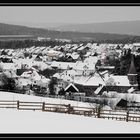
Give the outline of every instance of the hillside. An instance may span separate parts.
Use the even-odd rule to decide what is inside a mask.
[[[101,33],[84,33],[80,32],[64,31],[65,32],[49,30],[41,28],[34,28],[23,26],[0,23],[0,36],[7,35],[31,35],[35,37],[39,36],[48,37],[53,39],[57,38],[60,39],[69,39],[73,41],[89,41],[93,40],[95,41],[104,40],[102,41],[109,40],[122,40],[126,39],[133,40],[135,37],[136,36],[122,35],[117,34]],[[140,37],[137,37],[138,38],[140,39]],[[1,36],[0,38],[1,40]]]
[[[127,21],[115,22],[111,22],[97,23],[81,24],[77,24],[61,26],[54,28],[52,29],[63,31],[69,31],[82,32],[97,33],[95,32],[102,33],[121,34],[138,35],[139,37],[140,33],[140,22],[139,20],[137,21]]]
[[[100,133],[139,133],[140,126],[138,122],[137,123],[133,122],[128,122],[112,120],[89,117],[75,115],[58,113],[48,112],[37,111],[27,110],[23,110],[9,109],[1,108],[0,111],[1,116],[0,119],[0,133],[46,133],[44,134],[51,133],[89,133],[93,134]],[[5,92],[0,92],[0,96],[1,100],[11,100],[34,101],[46,101],[47,103],[51,102],[52,103],[60,103],[68,102],[69,101],[57,99],[51,98],[36,97],[36,96],[18,94]],[[78,103],[70,100],[69,103],[71,102],[71,104],[75,105]],[[81,106],[85,104],[86,103],[80,103],[79,101],[78,105]]]

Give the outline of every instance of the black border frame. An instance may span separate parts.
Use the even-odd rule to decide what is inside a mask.
[[[52,2],[46,1],[48,2],[34,2],[34,3],[29,1],[27,2],[21,2],[23,1],[17,2],[8,2],[10,3],[6,2],[1,2],[0,0],[0,6],[140,6],[140,1],[139,3],[129,2],[125,3],[127,2],[121,2],[121,3],[113,1],[112,3],[110,2],[105,1],[107,2],[100,2],[97,0],[97,2],[94,0],[94,2],[88,2],[88,1],[84,3],[85,2],[76,2],[76,0],[73,4],[73,2],[59,2],[61,1],[57,2],[53,2],[50,0]]]
[[[46,138],[54,138],[52,139],[59,138],[63,139],[76,138],[83,139],[92,138],[103,139],[101,138],[110,139],[122,138],[129,139],[140,138],[140,133],[0,133],[0,138],[7,138],[5,139],[14,138],[14,139],[25,138],[37,139]],[[25,3],[27,2],[15,3],[17,2],[7,3],[3,2],[2,4],[0,1],[0,6],[140,6],[140,3],[101,3],[97,2],[91,3],[60,3],[62,2],[56,3],[49,2],[47,3]]]

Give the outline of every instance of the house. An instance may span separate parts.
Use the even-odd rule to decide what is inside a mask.
[[[17,77],[16,72],[17,68],[15,64],[13,63],[0,63],[0,68],[3,73],[8,77],[10,78]]]
[[[25,58],[27,59],[23,59],[19,58],[21,59],[14,59],[13,61],[17,66],[18,64],[18,68],[21,69],[28,69],[32,68],[34,61],[33,59]]]
[[[2,72],[0,72],[0,87],[2,88],[5,84],[7,82],[7,78],[6,78],[4,73]]]
[[[27,91],[31,89],[30,88],[32,84],[31,80],[26,78],[20,77],[16,78],[15,79],[15,85],[17,90]]]
[[[81,60],[80,55],[74,52],[74,53],[71,54],[69,53],[66,54],[67,57],[65,58],[69,61],[74,62]]]
[[[92,53],[91,52],[87,52],[84,56],[85,58],[89,57]]]
[[[133,44],[125,44],[123,48],[125,50],[130,50],[128,49],[132,50],[133,48]]]
[[[26,79],[30,79],[30,80],[32,83],[32,85],[36,85],[42,87],[47,87],[50,81],[51,80],[44,77],[45,76],[39,75],[36,71],[32,70],[34,71],[30,70],[32,71],[27,71],[22,74],[21,77]]]
[[[32,67],[36,68],[35,67],[38,69],[36,70],[41,70],[42,71],[48,68],[50,68],[50,66],[44,62],[42,61],[34,61]]]
[[[46,48],[42,51],[42,55],[47,55],[47,53],[49,49],[48,47]]]
[[[91,56],[87,57],[84,61],[86,63],[94,66],[97,62],[98,61],[98,57],[96,56]]]
[[[38,54],[34,60],[37,61],[42,61],[42,56]]]
[[[86,54],[86,53],[88,49],[89,48],[85,46],[81,46],[81,47],[77,49],[78,54],[79,53]]]
[[[133,47],[132,51],[138,51],[136,50],[140,49],[140,43],[133,43]]]
[[[71,51],[75,51],[80,47],[78,45],[74,45],[71,49]]]
[[[79,75],[78,74],[75,70],[71,69],[73,70],[66,70],[61,73],[56,73],[52,76],[54,77],[58,78],[56,79],[60,81],[61,79],[62,81],[62,83],[64,82],[70,83],[68,82],[73,82],[75,77]],[[63,85],[62,88],[63,86],[64,88],[64,84],[62,84],[60,85]],[[60,83],[60,82],[59,81],[59,83]]]
[[[137,78],[137,74],[135,69],[133,57],[132,57],[130,66],[129,70],[128,75],[114,75],[112,74],[110,75],[105,72],[100,73],[100,74],[95,71],[96,72],[92,75],[88,77],[81,77],[81,79],[79,79],[75,77],[74,82],[74,83],[76,86],[80,91],[81,92],[85,92],[87,96],[88,95],[90,96],[96,94],[100,94],[104,91],[115,91],[119,93],[127,93],[129,89],[133,87],[136,91],[138,89]]]
[[[49,49],[46,53],[46,55],[52,59],[53,60],[54,59],[58,59],[60,54],[62,53],[60,51],[56,51],[52,49],[50,51]]]
[[[85,75],[85,76],[89,75],[95,71],[95,67],[94,63],[92,63],[94,64],[85,62],[79,61],[77,61],[74,68],[73,68],[78,74],[79,75]]]
[[[12,56],[3,55],[2,54],[0,58],[1,62],[6,63],[13,63]]]
[[[128,75],[116,75],[110,74],[112,75],[105,73],[107,72],[103,72],[99,74],[99,72],[95,71],[92,76],[86,77],[82,77],[79,79],[75,77],[74,82],[74,83],[79,90],[81,92],[85,92],[87,96],[88,95],[90,96],[95,94],[100,94],[104,91],[115,91],[119,93],[127,93],[129,89],[133,87],[136,91],[138,88],[137,75],[134,63],[134,60],[132,56],[130,67],[129,70]]]
[[[133,85],[131,85],[127,75],[110,75],[109,79],[106,81],[106,85],[109,91],[117,91],[118,93],[122,92],[120,93],[127,93],[128,89],[131,89],[129,88]]]
[[[102,78],[98,73],[94,72],[93,75],[87,76],[75,77],[74,82],[73,82],[75,85],[79,90],[79,92],[85,92],[87,97],[88,96],[94,95],[94,90],[95,92],[100,85],[104,85],[105,85],[105,82]],[[102,90],[105,88],[105,86],[104,87]],[[100,93],[101,91],[101,90],[99,91]]]
[[[73,78],[75,77],[65,74],[61,73],[57,73],[53,75],[54,78],[58,78],[56,79],[60,81],[61,80],[63,82],[69,82],[67,83],[72,82],[73,82]]]
[[[73,78],[79,74],[73,69],[70,70],[66,70],[60,75],[64,75],[69,76]]]
[[[72,68],[74,68],[75,64],[76,63],[70,62],[60,62],[55,61],[51,62],[51,65],[50,66],[55,69],[59,69],[64,71],[65,70]]]

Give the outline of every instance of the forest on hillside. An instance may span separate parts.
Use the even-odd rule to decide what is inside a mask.
[[[0,23],[0,35],[30,35],[36,37],[42,37],[49,38],[53,39],[53,40],[57,38],[58,39],[67,39],[78,42],[81,41],[89,41],[104,42],[108,42],[112,43],[112,42],[116,43],[118,42],[122,42],[126,43],[127,42],[131,42],[140,41],[140,36],[136,36],[124,34],[121,34],[105,33],[98,32],[94,33],[86,33],[82,32],[66,31],[61,31],[49,30],[41,28],[34,28],[23,26],[8,24]],[[1,41],[1,37],[0,39]]]
[[[53,48],[55,46],[61,45],[65,45],[69,43],[60,41],[52,40],[46,41],[48,40],[40,41],[32,39],[27,39],[25,40],[0,40],[0,49],[11,49],[26,48],[33,46],[51,46]],[[111,41],[112,40],[104,40],[94,41],[96,40],[88,41],[71,41],[71,44],[79,44],[83,43],[81,44],[86,45],[88,43],[99,43],[97,44],[104,43],[115,43],[113,44],[118,43],[124,44],[129,43],[140,42],[140,37],[138,38],[136,37],[130,40],[129,38],[118,40],[119,39],[115,40]]]

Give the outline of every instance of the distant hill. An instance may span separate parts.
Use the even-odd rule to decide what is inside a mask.
[[[97,23],[83,24],[78,24],[68,25],[60,26],[52,29],[55,29],[53,30],[65,31],[69,31],[82,32],[97,33],[97,32],[100,33],[106,33],[121,34],[138,35],[139,37],[140,33],[140,20],[136,20],[138,21],[128,21],[112,22]]]
[[[140,39],[139,35],[138,37],[129,35],[112,34],[108,33],[88,33],[68,31],[57,31],[51,30],[40,28],[36,28],[17,25],[8,24],[0,23],[0,36],[7,35],[22,35],[33,36],[38,37],[36,36],[48,37],[53,39],[57,38],[58,39],[69,39],[73,41],[89,41],[93,40],[95,41],[104,40],[102,41],[109,40],[121,40],[126,39],[131,40],[135,38],[136,38]]]

